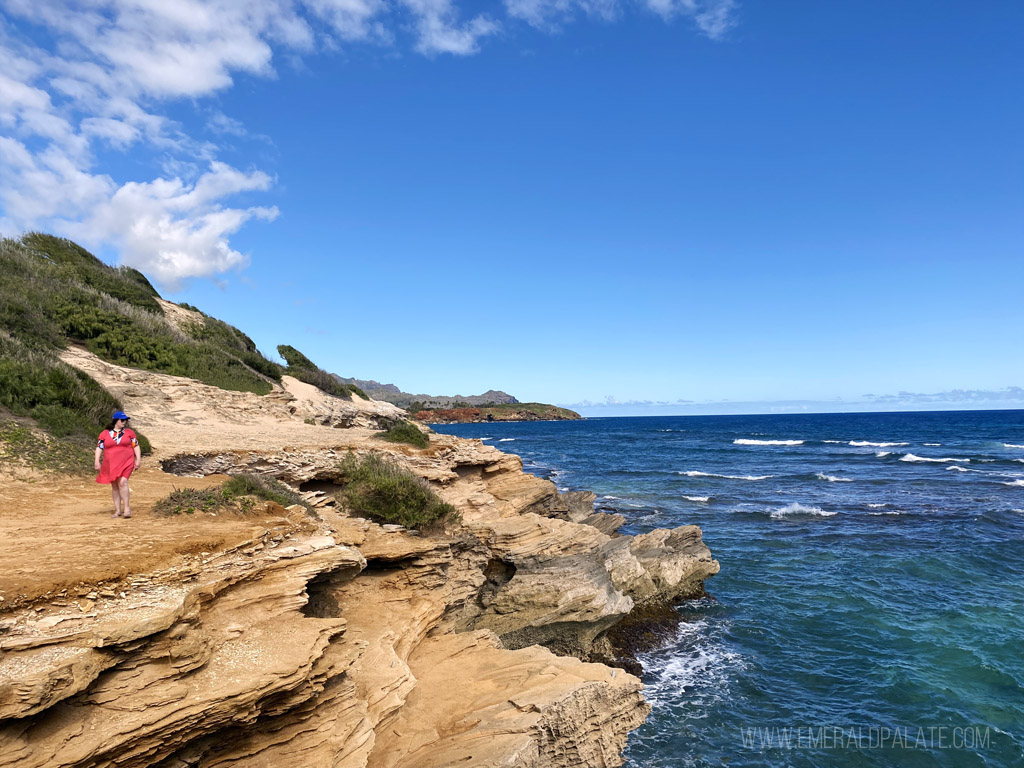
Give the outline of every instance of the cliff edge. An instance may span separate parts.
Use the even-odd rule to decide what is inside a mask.
[[[621,519],[594,513],[592,493],[559,493],[552,483],[523,473],[519,458],[474,441],[430,433],[426,449],[380,441],[379,436],[400,414],[393,404],[335,397],[285,375],[269,394],[229,392],[185,378],[118,366],[72,346],[62,360],[103,383],[151,439],[155,451],[133,479],[133,520],[110,520],[105,491],[89,478],[13,474],[0,487],[0,766],[160,766],[164,768],[290,765],[386,768],[458,765],[515,767],[620,765],[627,736],[649,713],[638,678],[606,663],[632,668],[628,648],[613,630],[652,608],[703,594],[703,581],[719,570],[695,525],[633,537],[616,534]],[[461,513],[461,522],[438,534],[426,535],[352,516],[338,499],[344,481],[338,463],[348,454],[380,453],[426,481]],[[240,516],[205,513],[172,518],[153,515],[152,503],[175,487],[206,487],[239,472],[274,476],[305,495],[316,514],[266,501]]]

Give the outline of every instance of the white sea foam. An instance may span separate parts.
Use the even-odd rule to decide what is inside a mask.
[[[703,710],[711,708],[714,702],[729,700],[730,681],[741,677],[746,664],[742,656],[729,648],[720,635],[728,629],[719,621],[710,624],[706,619],[682,622],[676,631],[676,640],[671,649],[658,651],[638,656],[650,681],[645,685],[644,697],[658,709],[665,708],[670,710],[678,706],[683,693],[687,705]]]
[[[975,471],[966,468],[954,465],[946,467],[946,471],[970,472]]]
[[[710,501],[711,496],[684,496],[683,498],[689,501],[699,503],[706,503]]]
[[[851,478],[844,478],[828,475],[824,473],[819,472],[816,476],[820,479],[824,481],[831,482],[852,482]]]
[[[883,458],[892,454],[894,452],[888,451],[879,451],[875,453],[875,456],[879,458]]]
[[[1024,487],[1024,479],[1019,479],[1009,482],[1003,482],[1002,484],[1009,487]]]
[[[788,517],[795,515],[807,515],[825,517],[836,516],[836,511],[828,511],[816,506],[809,506],[794,502],[770,513],[771,517],[776,519]]]
[[[856,447],[880,447],[878,448],[905,446],[910,444],[906,442],[881,442],[859,441],[850,441],[848,445]]]
[[[1004,447],[1012,449],[1024,449],[1024,445],[1016,444],[1004,443]]]
[[[620,497],[615,496],[611,495],[606,495],[602,497],[600,497],[604,500],[619,500]]]
[[[515,438],[502,438],[497,441],[499,442],[507,442],[514,441],[517,439]]]
[[[897,510],[888,510],[880,512],[870,512],[866,514],[873,516],[893,515],[896,516],[904,514]]]
[[[953,462],[962,463],[969,463],[971,459],[963,458],[930,458],[917,456],[911,453],[908,453],[899,460],[905,462],[916,462],[939,463],[949,463]]]
[[[940,443],[924,443],[925,446],[936,447],[943,445]]]
[[[838,440],[825,440],[822,442],[832,444],[841,444],[845,442],[846,441]]]
[[[795,446],[804,444],[804,440],[768,440],[746,439],[735,439],[732,444],[741,445],[753,445],[776,446]]]
[[[866,505],[870,508],[882,508],[888,506],[888,503],[869,503]]]
[[[682,471],[677,474],[693,477],[710,477],[726,479],[753,481],[765,480],[774,476],[770,475],[753,476],[749,475],[745,476],[737,476],[704,472],[700,471]]]

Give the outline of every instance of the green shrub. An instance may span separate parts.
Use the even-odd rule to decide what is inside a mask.
[[[411,529],[416,528],[430,530],[442,529],[446,523],[453,524],[460,518],[454,507],[440,499],[427,482],[378,454],[369,454],[359,459],[351,452],[339,466],[339,479],[346,485],[340,494],[352,512],[380,523],[398,524]]]
[[[20,466],[26,466],[52,473],[85,474],[91,473],[93,469],[93,441],[79,442],[66,439],[58,439],[12,420],[0,418],[0,462],[10,471]]]
[[[301,505],[311,514],[309,507],[299,495],[277,480],[263,476],[244,474],[232,477],[220,485],[205,489],[178,488],[155,504],[153,510],[155,514],[164,515],[193,514],[197,512],[214,512],[225,510],[245,513],[254,507],[254,498],[275,502],[285,507],[295,504]]]
[[[0,329],[0,404],[16,415],[31,416],[55,436],[64,437],[75,435],[95,437],[102,425],[118,406],[117,401],[93,379],[62,361],[51,351],[35,348]]]
[[[223,505],[223,499],[219,497],[215,488],[207,489],[200,489],[184,488],[174,490],[167,496],[157,501],[153,507],[154,514],[166,516],[184,514],[193,514],[197,512],[214,512]]]
[[[275,479],[265,476],[249,474],[235,475],[221,485],[221,493],[228,499],[243,496],[253,496],[266,500],[273,501],[285,507],[296,504],[309,508],[307,504],[300,495]]]
[[[280,381],[281,367],[261,355],[247,335],[227,324],[208,316],[194,334],[183,333],[166,320],[157,301],[157,293],[142,274],[135,269],[110,267],[70,241],[33,232],[19,240],[3,239],[0,246],[0,327],[32,348],[56,350],[65,347],[69,341],[81,342],[93,353],[112,363],[193,378],[224,389],[265,394],[273,389],[264,376]]]
[[[325,393],[339,397],[350,398],[354,393],[365,399],[370,399],[363,390],[356,386],[342,382],[333,375],[316,366],[311,360],[296,349],[288,345],[279,345],[277,349],[282,358],[287,362],[288,366],[285,373],[303,382],[316,387]]]
[[[406,420],[401,420],[394,424],[381,434],[377,436],[380,439],[392,442],[409,444],[419,448],[426,448],[429,444],[429,437],[413,424]]]

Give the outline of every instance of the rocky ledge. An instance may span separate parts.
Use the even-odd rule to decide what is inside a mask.
[[[160,457],[165,471],[181,475],[247,472],[271,474],[306,492],[317,505],[318,518],[266,503],[266,531],[216,552],[203,552],[163,571],[54,602],[21,607],[0,617],[0,767],[93,766],[188,768],[277,765],[394,768],[462,765],[519,768],[620,765],[628,733],[642,723],[649,711],[636,676],[608,664],[634,669],[629,630],[676,602],[703,594],[703,581],[719,570],[695,525],[630,537],[617,534],[622,518],[594,512],[593,493],[559,493],[552,483],[523,473],[520,459],[478,442],[433,434],[427,450],[381,444],[359,428],[324,430],[337,438],[335,444],[267,449],[268,435],[246,437],[239,429],[228,434],[234,444]],[[462,513],[462,524],[442,535],[427,536],[349,516],[331,502],[339,457],[349,450],[384,452],[429,482]],[[148,430],[160,445],[170,433],[154,414]],[[119,394],[132,406],[128,389],[143,391],[138,375]]]

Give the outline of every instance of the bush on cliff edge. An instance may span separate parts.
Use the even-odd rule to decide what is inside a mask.
[[[420,448],[427,448],[429,445],[429,437],[424,433],[414,424],[406,420],[402,420],[393,424],[386,430],[377,436],[378,438],[389,442],[402,443],[408,444]]]
[[[380,523],[397,524],[407,528],[434,531],[442,529],[445,525],[458,522],[459,516],[455,508],[440,499],[427,482],[378,454],[357,457],[351,452],[339,466],[340,480],[346,485],[340,495],[352,512]]]

